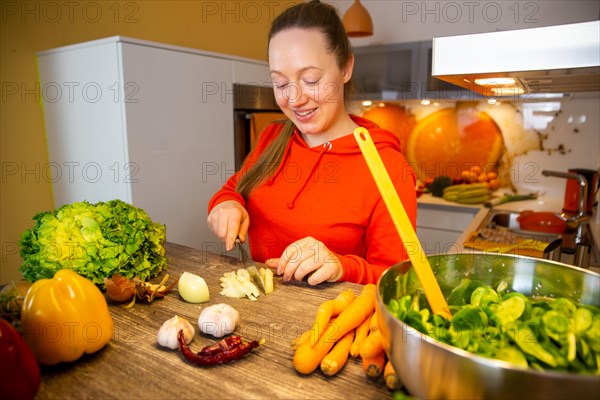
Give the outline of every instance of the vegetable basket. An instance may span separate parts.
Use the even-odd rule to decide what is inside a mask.
[[[516,366],[507,362],[481,356],[439,341],[417,330],[398,319],[386,306],[391,300],[420,289],[420,284],[408,261],[392,266],[382,275],[377,286],[377,308],[379,312],[379,325],[385,339],[386,351],[394,366],[400,379],[410,394],[418,398],[437,399],[499,399],[516,398],[539,399],[596,399],[600,397],[600,376],[596,374],[583,374],[567,372],[544,371]],[[427,256],[445,297],[466,278],[480,281],[495,288],[499,282],[506,282],[506,290],[518,292],[532,298],[551,298],[566,297],[578,303],[600,306],[600,275],[590,271],[547,260],[513,255],[503,255],[484,253],[458,253]]]

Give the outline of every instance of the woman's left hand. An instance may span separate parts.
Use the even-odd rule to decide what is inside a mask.
[[[330,250],[321,242],[311,237],[305,237],[289,245],[284,251],[280,258],[266,260],[266,265],[272,268],[277,268],[277,274],[283,275],[283,281],[297,280],[301,280],[308,275],[307,281],[311,285],[316,285],[323,282],[334,282],[339,280],[343,274],[343,268],[341,262],[335,253]]]

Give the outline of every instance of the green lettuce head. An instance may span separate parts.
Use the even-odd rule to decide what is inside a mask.
[[[85,201],[64,205],[53,212],[41,212],[34,216],[35,226],[24,232],[19,243],[23,263],[20,268],[25,280],[34,281],[44,278],[51,278],[59,269],[71,269],[86,277],[99,286],[103,286],[105,277],[109,278],[114,274],[120,274],[128,278],[138,277],[144,281],[156,276],[166,268],[167,261],[165,254],[164,243],[166,239],[166,229],[164,225],[152,221],[144,211],[120,200],[91,204]]]

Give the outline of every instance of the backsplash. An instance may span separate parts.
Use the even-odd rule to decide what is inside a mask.
[[[375,102],[370,106],[357,105],[355,112],[359,114],[374,114],[368,111],[381,106],[401,107],[404,114],[395,112],[396,124],[389,118],[378,121],[374,118],[375,122],[390,130],[398,126],[403,132],[395,131],[400,138],[404,152],[409,160],[419,159],[419,154],[426,154],[415,141],[427,136],[420,127],[424,124],[433,137],[424,139],[432,152],[440,151],[441,146],[445,145],[452,150],[457,143],[445,143],[441,138],[456,135],[467,140],[463,145],[475,155],[482,152],[489,154],[491,160],[497,160],[497,171],[504,187],[521,193],[538,192],[554,197],[564,197],[566,180],[542,176],[541,171],[545,169],[566,172],[571,168],[600,169],[600,93],[585,93],[562,98],[521,102],[499,101],[493,105],[485,101],[469,102],[435,102],[425,105],[418,100],[389,103]],[[493,126],[488,123],[489,117],[496,123],[503,140],[503,150],[499,159],[493,150],[471,138],[473,129],[479,129],[478,137],[494,138]],[[451,176],[456,168],[452,165],[435,165],[431,162],[425,170],[428,174],[446,172]],[[447,133],[450,112],[459,128]],[[418,133],[415,138],[405,134],[407,130]],[[464,114],[469,121],[463,124]],[[463,130],[461,125],[470,125]],[[467,114],[457,110],[468,110]],[[435,121],[440,121],[437,127]]]

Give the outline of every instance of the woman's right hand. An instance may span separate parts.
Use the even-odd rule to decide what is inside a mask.
[[[249,216],[247,210],[238,202],[233,200],[229,200],[218,204],[212,209],[207,219],[208,225],[217,238],[225,242],[226,250],[229,251],[233,249],[236,238],[239,238],[242,243],[245,242],[249,224]]]

